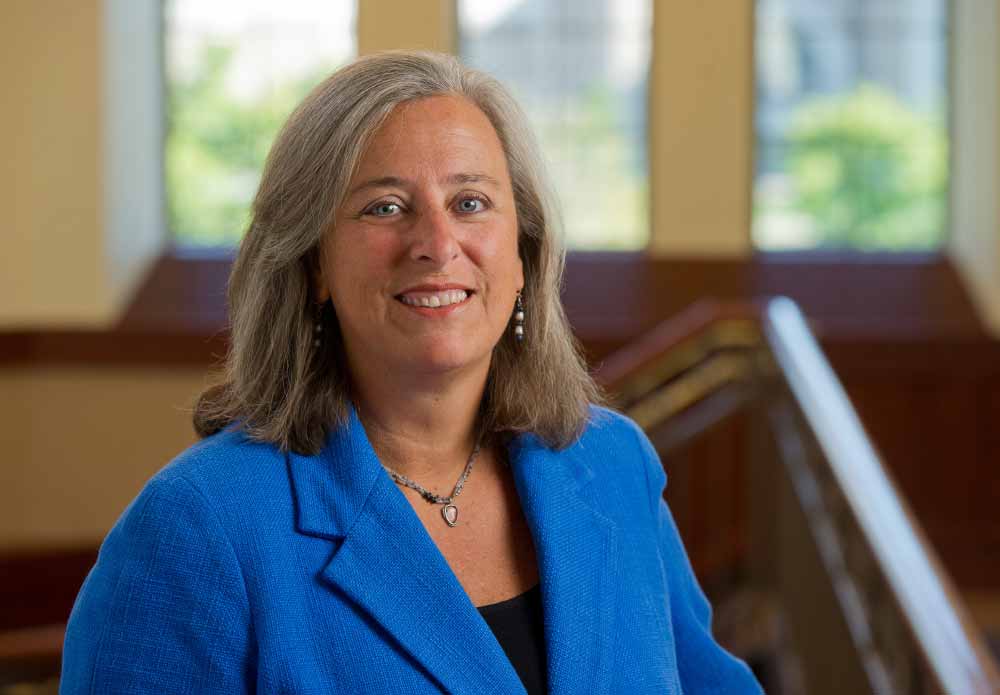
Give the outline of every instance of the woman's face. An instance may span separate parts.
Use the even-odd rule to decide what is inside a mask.
[[[335,220],[335,226],[323,241],[317,298],[332,298],[352,371],[388,373],[439,374],[456,370],[480,370],[485,378],[494,346],[507,328],[517,293],[525,284],[517,243],[517,221],[511,182],[502,146],[489,120],[474,104],[460,97],[437,96],[404,103],[393,110],[365,152]]]

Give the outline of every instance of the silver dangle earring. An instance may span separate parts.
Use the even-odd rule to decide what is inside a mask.
[[[322,339],[323,324],[322,326],[324,304],[317,303],[315,306],[314,317],[313,348],[317,348],[321,347]]]
[[[520,345],[523,345],[524,337],[524,321],[525,315],[521,292],[518,291],[515,302],[514,323],[514,334],[516,342]]]

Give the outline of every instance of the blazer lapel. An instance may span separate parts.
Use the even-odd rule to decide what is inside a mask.
[[[321,575],[369,614],[449,693],[505,693],[525,692],[506,655],[404,496],[383,470],[353,409],[348,424],[333,432],[323,452],[311,458],[290,454],[291,475],[298,504],[298,527],[301,532],[342,541]]]
[[[288,455],[297,506],[297,528],[304,534],[342,541],[321,574],[382,626],[445,690],[454,693],[524,693],[523,686],[504,652],[404,496],[383,469],[353,408],[347,424],[331,433],[325,449],[317,456]],[[618,528],[588,504],[582,491],[594,474],[576,446],[559,453],[549,450],[534,435],[519,435],[509,444],[509,457],[522,507],[534,541],[539,564],[547,657],[548,691],[553,695],[608,691],[620,577],[617,572]]]
[[[548,687],[551,695],[565,695],[590,692],[610,692],[609,680],[613,667],[615,618],[621,578],[617,571],[619,536],[617,526],[588,504],[582,491],[594,475],[577,445],[563,452],[553,452],[532,435],[522,435],[514,440],[508,450],[522,507],[533,536],[539,563],[547,656]]]

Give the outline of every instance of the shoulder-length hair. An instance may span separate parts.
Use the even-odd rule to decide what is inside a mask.
[[[203,438],[235,423],[252,438],[309,455],[321,449],[329,430],[345,422],[350,408],[350,380],[335,314],[329,308],[317,315],[313,288],[320,243],[325,233],[337,233],[332,221],[368,143],[392,110],[402,102],[439,95],[458,95],[475,103],[492,122],[505,152],[516,205],[519,253],[524,267],[524,342],[518,345],[509,329],[494,348],[479,421],[484,435],[532,432],[553,448],[564,448],[580,434],[589,416],[589,403],[602,401],[601,392],[590,377],[567,322],[559,296],[565,256],[555,208],[536,143],[524,115],[507,91],[492,77],[466,67],[453,57],[434,53],[392,51],[359,58],[320,83],[291,114],[270,151],[252,207],[252,217],[234,263],[228,285],[230,347],[219,378],[198,398],[193,417],[196,432]],[[314,347],[316,317],[323,323],[323,340]]]

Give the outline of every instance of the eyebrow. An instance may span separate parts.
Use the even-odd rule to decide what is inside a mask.
[[[458,184],[479,183],[484,182],[500,188],[500,183],[496,178],[484,173],[467,173],[463,172],[450,175],[444,179],[443,183],[454,185]],[[393,176],[386,176],[365,181],[352,189],[349,195],[353,195],[370,188],[393,187],[403,187],[411,182],[406,179]]]
[[[476,183],[482,182],[489,183],[497,187],[501,187],[499,181],[493,177],[483,173],[458,173],[447,177],[445,182],[451,184]]]

